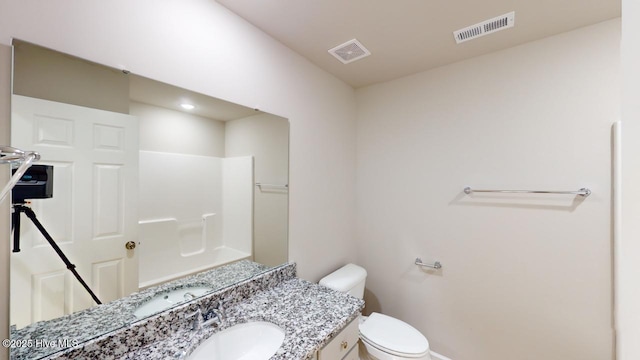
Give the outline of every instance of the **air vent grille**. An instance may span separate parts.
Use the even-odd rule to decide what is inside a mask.
[[[352,40],[337,46],[327,51],[343,63],[346,64],[363,58],[372,54],[357,40],[352,38]]]
[[[514,26],[515,18],[515,12],[510,12],[510,13],[499,16],[482,22],[453,32],[457,44],[502,30],[509,28]]]

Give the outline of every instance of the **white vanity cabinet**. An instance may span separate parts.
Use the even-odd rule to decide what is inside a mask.
[[[324,347],[317,352],[317,360],[358,360],[359,358],[358,348],[359,332],[359,325],[358,318],[353,320],[337,335]]]

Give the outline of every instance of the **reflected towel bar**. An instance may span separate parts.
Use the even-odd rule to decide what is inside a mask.
[[[9,181],[0,192],[0,201],[4,200],[4,199],[32,164],[32,163],[41,159],[39,153],[31,151],[25,151],[9,146],[0,146],[0,164],[6,164],[19,165]]]
[[[438,261],[434,262],[433,264],[429,264],[423,263],[421,259],[416,257],[415,264],[416,265],[423,267],[426,267],[436,269],[441,269],[442,267],[441,263]]]
[[[470,187],[464,187],[464,194],[470,194],[476,192],[504,193],[530,193],[553,194],[560,194],[579,195],[585,197],[589,196],[591,194],[591,190],[587,188],[582,188],[577,191],[549,191],[527,190],[487,190],[473,189]]]
[[[287,189],[288,191],[288,184],[281,185],[277,184],[258,183],[255,183],[255,187],[256,186],[260,188],[265,187],[278,188],[283,189]]]

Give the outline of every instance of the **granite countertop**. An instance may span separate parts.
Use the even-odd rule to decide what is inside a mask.
[[[176,289],[195,286],[204,286],[211,287],[213,291],[221,289],[263,273],[269,270],[267,266],[247,260],[243,260],[229,264],[140,291],[123,298],[51,320],[38,322],[17,330],[11,329],[11,339],[26,341],[54,341],[58,339],[65,339],[70,340],[69,347],[121,328],[125,328],[131,324],[141,320],[133,316],[134,309],[157,295]],[[50,347],[42,347],[32,346],[13,348],[11,352],[11,360],[38,359],[56,353],[65,349],[54,346]]]
[[[278,360],[310,359],[320,349],[325,345],[349,323],[358,317],[365,301],[298,278],[291,278],[269,288],[255,292],[252,296],[241,301],[226,309],[227,321],[221,329],[208,328],[197,331],[179,329],[169,337],[127,353],[119,358],[120,360],[139,359],[165,359],[178,358],[193,351],[199,344],[214,333],[237,324],[254,321],[266,321],[276,324],[285,330],[285,338],[283,344],[271,359]]]

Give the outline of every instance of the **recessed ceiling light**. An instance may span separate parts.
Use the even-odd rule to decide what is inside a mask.
[[[186,103],[183,103],[179,105],[184,109],[189,110],[191,110],[195,108],[195,106],[194,105]]]

